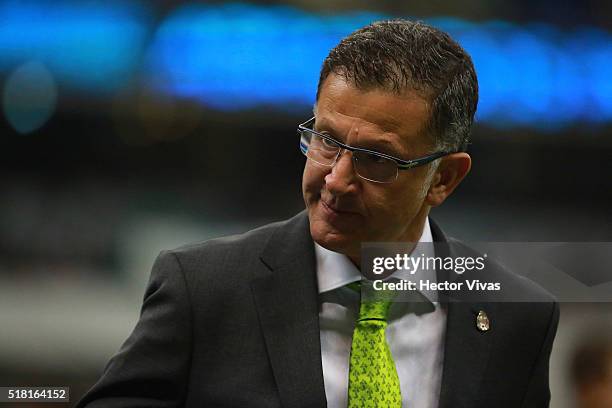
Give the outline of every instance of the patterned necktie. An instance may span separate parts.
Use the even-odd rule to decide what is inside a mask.
[[[360,310],[358,319],[353,334],[350,359],[348,395],[348,408],[401,407],[402,403],[398,374],[385,336],[388,313],[393,297],[388,293],[377,292],[372,295],[365,293],[372,286],[362,285]]]

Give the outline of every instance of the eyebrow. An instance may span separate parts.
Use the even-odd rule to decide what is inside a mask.
[[[313,129],[315,124],[316,125],[319,125],[317,126],[320,130],[320,128],[329,128],[333,130],[334,130],[333,125],[330,124],[328,120],[315,116],[315,121],[313,125]]]
[[[376,139],[368,141],[368,145],[373,146],[372,150],[379,150],[381,144],[390,150],[380,152],[396,157],[401,157],[402,153],[397,145],[389,140],[380,138],[376,138]],[[336,128],[333,125],[332,121],[322,118],[316,117],[315,124],[317,125],[315,130],[323,132],[329,132],[332,136],[337,138],[338,132]],[[381,133],[391,133],[389,132],[381,131]]]

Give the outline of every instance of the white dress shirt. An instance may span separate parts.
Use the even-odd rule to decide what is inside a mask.
[[[446,312],[431,294],[423,294],[434,302],[420,302],[418,307],[411,303],[394,303],[391,308],[386,333],[386,337],[397,369],[402,397],[402,406],[413,408],[429,408],[438,407],[443,363]],[[345,255],[330,251],[315,243],[315,248],[320,309],[319,314],[323,375],[328,407],[333,408],[348,407],[348,382],[349,364],[352,335],[359,310],[359,294],[345,286],[350,283],[362,280],[360,272]],[[419,242],[432,242],[432,237],[428,219],[427,218]],[[427,278],[431,281],[435,281],[435,273],[427,272]],[[403,279],[409,277],[395,273],[393,277]],[[425,251],[432,251],[432,247],[428,245]]]

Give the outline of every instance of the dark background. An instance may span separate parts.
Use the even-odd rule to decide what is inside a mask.
[[[40,127],[24,134],[16,131],[4,115],[0,122],[0,385],[70,385],[74,402],[99,375],[107,359],[116,351],[135,323],[149,270],[157,251],[185,243],[243,231],[263,223],[288,218],[303,208],[300,184],[304,162],[295,135],[296,125],[309,117],[309,107],[299,103],[291,109],[257,105],[243,110],[221,111],[196,101],[148,93],[137,79],[110,94],[59,86],[57,104],[51,117]],[[612,204],[612,122],[572,121],[552,131],[527,124],[510,126],[503,129],[481,120],[475,125],[470,153],[473,158],[473,171],[449,200],[431,214],[449,234],[467,241],[612,241]],[[436,17],[453,16],[475,22],[502,20],[518,24],[549,23],[565,33],[586,25],[610,33],[610,2],[601,1],[480,2],[420,1],[412,2],[335,0],[282,2],[321,15],[341,14],[353,10],[369,10],[392,16]],[[565,361],[574,337],[610,318],[610,305],[566,305],[552,364],[553,406],[562,407],[570,392],[565,385]],[[146,2],[153,22],[160,22],[179,5],[175,1]],[[5,84],[16,65],[4,65],[0,75],[0,85]],[[281,2],[263,1],[251,4],[277,5]]]

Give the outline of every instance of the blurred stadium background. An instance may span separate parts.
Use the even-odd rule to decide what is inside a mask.
[[[260,224],[289,217],[302,209],[300,182],[303,163],[295,133],[296,125],[310,116],[320,65],[327,52],[343,36],[373,20],[395,17],[419,18],[448,31],[472,54],[480,80],[481,97],[471,152],[475,161],[472,173],[448,202],[432,214],[450,234],[468,241],[612,241],[612,3],[603,0],[529,1],[431,1],[315,0],[263,1],[246,3],[146,1],[0,1],[0,80],[1,98],[0,225],[0,385],[70,385],[74,402],[94,382],[135,323],[152,260],[161,249],[249,229]],[[612,319],[611,304],[565,304],[551,366],[553,407],[572,407],[572,391],[567,381],[567,361],[575,339],[597,331]]]

